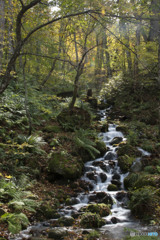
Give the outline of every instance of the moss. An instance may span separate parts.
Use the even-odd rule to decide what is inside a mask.
[[[157,172],[157,171],[156,167],[151,165],[152,166],[146,166],[144,169],[145,172],[148,173],[153,174]]]
[[[49,219],[54,218],[55,214],[56,214],[56,210],[55,207],[53,207],[48,204],[42,204],[38,209],[37,213],[38,215],[42,215],[44,217],[42,218]]]
[[[123,172],[125,173],[129,171],[130,169],[130,168],[135,160],[135,158],[134,157],[130,157],[127,155],[123,155],[125,156],[118,157],[118,164]]]
[[[58,219],[58,223],[61,225],[59,226],[72,226],[74,222],[74,218],[70,217],[61,217]]]
[[[122,132],[123,134],[127,134],[128,132],[128,127],[126,125],[122,124],[121,124],[115,128],[117,129],[115,130]]]
[[[123,144],[119,144],[119,148],[117,152],[118,156],[122,156],[127,155],[133,157],[133,156],[136,157],[140,157],[141,155],[140,151],[138,151],[137,147],[133,147],[133,146],[128,144],[122,143]]]
[[[50,126],[46,126],[44,129],[44,131],[49,133],[53,132],[54,133],[58,133],[62,131],[60,127],[61,126],[53,125],[48,125]]]
[[[100,235],[100,233],[94,230],[95,231],[91,231],[87,236],[86,240],[92,240],[99,239]]]
[[[99,204],[89,204],[85,209],[85,211],[93,213],[97,213],[98,214],[102,217],[108,216],[111,212],[109,206],[103,203]]]
[[[74,157],[68,154],[64,154],[63,152],[56,152],[58,153],[53,153],[48,163],[48,169],[49,173],[56,174],[60,175],[66,179],[74,179],[80,177],[82,173],[82,170],[83,166],[81,162],[77,162],[79,161]]]
[[[95,149],[96,148],[100,153],[101,154],[97,154],[99,155],[96,157],[104,155],[106,153],[107,149],[106,145],[103,141],[99,140],[96,140],[95,144],[96,143]]]
[[[105,220],[101,218],[99,214],[91,213],[90,212],[88,213],[88,212],[86,213],[81,216],[80,225],[85,228],[99,228],[103,226],[104,224],[105,226]]]
[[[135,173],[130,173],[124,180],[124,186],[126,189],[133,188],[135,184],[139,177],[139,174]]]
[[[117,191],[118,189],[118,187],[114,184],[110,184],[107,189],[109,191]]]

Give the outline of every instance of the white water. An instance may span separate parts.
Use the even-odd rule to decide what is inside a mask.
[[[146,229],[141,225],[139,221],[135,220],[131,215],[131,211],[127,207],[127,194],[124,188],[123,180],[129,173],[122,174],[118,164],[116,151],[118,146],[112,146],[111,141],[116,137],[122,138],[122,141],[126,141],[122,133],[116,130],[116,124],[110,124],[109,127],[108,132],[100,134],[102,138],[109,150],[103,157],[92,161],[87,162],[85,165],[85,172],[81,179],[87,182],[92,184],[93,189],[85,193],[81,193],[76,197],[77,203],[70,208],[66,207],[62,208],[60,212],[62,215],[71,216],[73,211],[79,211],[83,207],[92,202],[92,203],[97,202],[96,194],[102,192],[107,194],[112,197],[113,203],[111,210],[111,214],[103,219],[106,219],[106,224],[100,230],[104,235],[109,236],[113,239],[122,239],[125,234],[124,228],[130,228],[142,230]],[[119,183],[117,191],[108,191],[107,188],[113,179],[115,172],[119,177]],[[29,238],[29,234],[31,227],[26,230],[21,232],[21,234],[15,238],[10,238],[15,240],[27,239],[27,235]],[[120,192],[124,192],[124,197],[118,202],[116,195]],[[142,156],[146,156],[150,155],[149,153],[140,148],[137,149],[142,153]],[[101,116],[103,121],[106,118],[105,111],[100,111]],[[37,229],[41,229],[44,223],[36,224]],[[106,175],[106,180],[102,179],[100,174]],[[140,160],[142,159],[140,157],[139,159],[135,159],[135,161]],[[96,198],[90,199],[91,196]]]

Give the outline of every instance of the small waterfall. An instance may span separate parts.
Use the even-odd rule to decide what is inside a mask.
[[[145,227],[141,225],[139,221],[135,220],[131,215],[131,211],[127,207],[128,198],[127,196],[127,192],[125,191],[123,182],[128,173],[124,174],[122,173],[120,167],[118,166],[117,153],[116,155],[117,146],[112,142],[115,137],[122,141],[126,141],[126,139],[120,131],[116,131],[116,124],[109,124],[108,132],[104,133],[100,133],[100,135],[107,146],[108,150],[103,157],[85,163],[84,175],[80,178],[92,186],[92,190],[87,191],[89,192],[80,193],[75,199],[76,204],[74,204],[70,207],[65,206],[60,209],[59,213],[64,216],[71,216],[74,211],[78,212],[82,207],[86,206],[90,203],[101,203],[102,198],[107,197],[110,203],[112,203],[111,212],[110,216],[104,217],[106,221],[106,225],[99,229],[104,235],[109,236],[113,239],[122,239],[124,236],[124,228],[131,228],[139,230],[146,229]],[[10,238],[15,240],[27,239],[27,234],[31,227],[26,230],[21,232],[20,236],[15,238]],[[102,120],[106,119],[106,110],[101,110],[99,113]],[[117,189],[114,191],[109,191],[108,188],[111,183],[117,186]],[[149,153],[140,148],[137,149],[142,153],[142,156],[150,155]],[[37,228],[41,228],[45,225],[43,223],[36,224]]]

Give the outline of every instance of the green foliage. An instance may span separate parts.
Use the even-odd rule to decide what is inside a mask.
[[[85,240],[95,240],[100,237],[100,233],[99,232],[94,230],[95,231],[92,231],[87,235],[88,236],[83,239]]]
[[[26,191],[21,187],[15,184],[12,180],[8,180],[3,178],[0,181],[0,198],[1,202],[7,204],[9,209],[10,208],[13,212],[14,213],[5,213],[5,214],[1,216],[0,221],[7,221],[8,223],[8,228],[10,232],[14,233],[18,233],[22,228],[22,225],[26,227],[29,223],[28,219],[25,214],[22,213],[23,210],[26,210],[30,212],[35,212],[35,210],[39,205],[40,203],[31,198],[35,198],[35,194],[34,196],[30,191]],[[24,182],[20,184],[22,184],[21,186],[25,183]]]
[[[35,208],[38,206],[36,201],[31,199],[31,198],[35,196],[29,191],[26,191],[22,188],[18,186],[11,180],[10,181],[2,178],[0,181],[0,197],[1,201],[6,201],[8,202],[8,206],[15,209],[15,211],[19,212],[20,211],[24,209],[28,210],[29,211],[35,212]]]
[[[138,145],[139,136],[138,135],[136,131],[129,130],[128,134],[127,135],[127,143],[130,145],[134,146]]]
[[[7,221],[8,223],[8,228],[11,233],[15,234],[21,231],[22,229],[22,227],[27,227],[29,223],[29,221],[26,215],[22,213],[17,213],[19,214],[13,213],[5,213],[5,214],[1,216],[0,221]]]
[[[89,228],[99,228],[103,226],[104,224],[105,226],[105,220],[101,218],[99,214],[91,213],[90,212],[88,213],[88,212],[82,215],[80,223],[82,227]]]
[[[76,144],[78,148],[82,148],[86,150],[90,155],[93,158],[95,158],[96,154],[100,154],[100,152],[95,148],[96,144],[96,143],[89,138],[93,137],[93,132],[92,132],[89,130],[80,129],[75,131],[75,137],[74,139]]]
[[[157,195],[156,196],[157,189],[149,186],[145,186],[132,192],[131,198],[129,204],[129,206],[133,213],[140,218],[147,220],[150,220],[152,217],[153,219],[153,211],[155,211],[156,204],[158,203],[159,199]]]

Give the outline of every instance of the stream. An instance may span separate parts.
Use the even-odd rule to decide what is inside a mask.
[[[151,228],[143,225],[131,215],[131,211],[127,208],[128,199],[128,195],[124,188],[123,182],[124,178],[130,173],[123,174],[118,164],[116,151],[117,149],[117,145],[113,144],[113,140],[118,137],[119,142],[126,141],[126,139],[121,132],[116,130],[116,124],[109,124],[108,132],[104,133],[100,133],[100,135],[107,146],[108,150],[104,156],[95,160],[87,162],[85,165],[84,175],[80,178],[86,182],[93,188],[87,192],[81,193],[74,199],[74,204],[71,206],[64,206],[60,211],[61,216],[73,216],[73,214],[78,213],[82,207],[86,206],[90,203],[107,203],[112,205],[111,210],[111,215],[102,218],[106,220],[106,224],[98,230],[103,234],[103,235],[112,239],[121,239],[127,234],[131,233],[131,229],[136,229],[142,232],[156,231]],[[37,229],[44,229],[44,230],[50,226],[50,221],[41,223],[36,224],[38,225],[28,227],[27,230],[23,231],[14,238],[9,238],[12,239],[20,240],[23,239],[28,239],[33,228]],[[106,110],[102,110],[98,113],[101,115],[101,120],[104,120],[106,117]],[[112,184],[118,186],[116,190],[109,191],[108,188]],[[143,156],[149,155],[149,153],[140,148],[139,149]],[[136,158],[134,162],[142,160],[140,158]],[[124,229],[128,229],[128,233]]]

